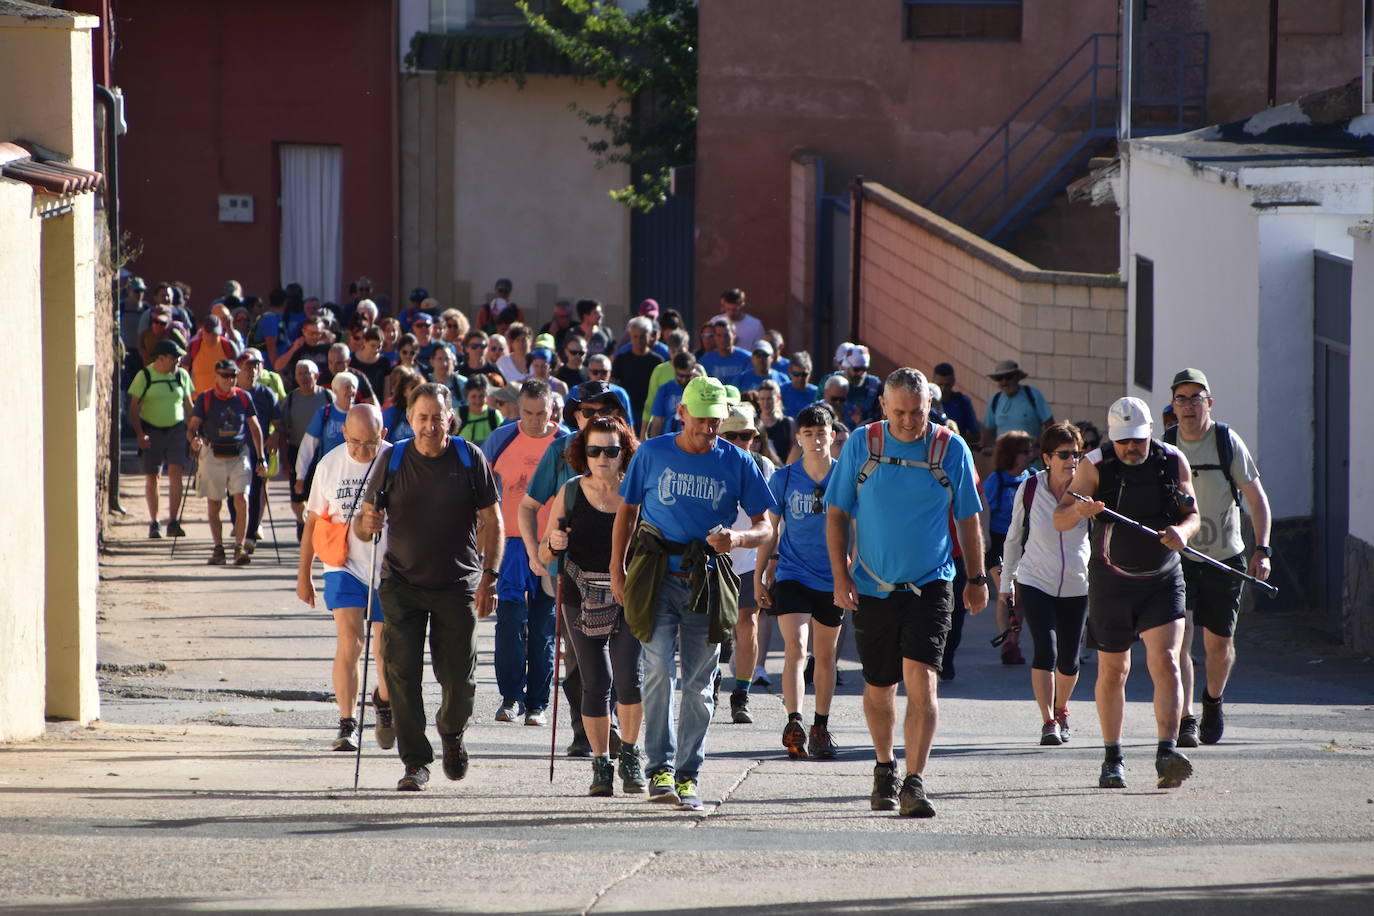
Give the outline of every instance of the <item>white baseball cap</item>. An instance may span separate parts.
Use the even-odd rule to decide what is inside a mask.
[[[1108,413],[1108,437],[1112,441],[1149,438],[1152,430],[1152,419],[1149,407],[1142,400],[1132,397],[1122,397],[1112,404]]]

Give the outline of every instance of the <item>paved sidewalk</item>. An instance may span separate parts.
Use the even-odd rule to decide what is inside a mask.
[[[1374,664],[1255,616],[1229,696],[1224,743],[1192,752],[1198,775],[1175,792],[1153,789],[1153,726],[1144,664],[1133,675],[1126,727],[1130,789],[1113,793],[1094,788],[1101,751],[1091,697],[1094,666],[1087,665],[1074,702],[1074,738],[1066,748],[1040,748],[1027,670],[998,665],[989,614],[969,621],[956,682],[942,686],[942,722],[927,780],[939,816],[924,822],[869,811],[871,761],[855,662],[848,658],[831,722],[845,753],[835,762],[789,762],[778,740],[785,718],[779,695],[757,688],[754,726],[734,726],[718,712],[703,775],[705,812],[670,811],[636,797],[586,798],[590,764],[558,756],[553,784],[548,778],[549,729],[496,724],[490,622],[480,628],[479,690],[469,778],[450,784],[437,766],[427,793],[398,795],[399,761],[366,738],[359,793],[352,792],[354,756],[328,751],[337,714],[328,694],[333,621],[294,599],[294,533],[282,483],[273,483],[273,509],[286,563],[278,566],[266,541],[248,569],[205,566],[209,543],[200,500],[188,512],[188,538],[169,559],[171,541],[146,541],[141,495],[127,485],[123,504],[136,512],[118,526],[103,562],[101,598],[102,721],[87,729],[56,722],[43,742],[0,747],[0,913],[325,912],[729,913],[751,916],[812,912],[987,911],[1028,914],[1107,908],[1126,913],[1369,913],[1374,910]]]

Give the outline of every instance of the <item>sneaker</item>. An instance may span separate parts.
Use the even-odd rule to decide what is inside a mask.
[[[236,545],[233,565],[241,567],[251,564],[251,555],[246,551],[242,545]]]
[[[677,804],[679,800],[675,786],[674,773],[669,770],[658,770],[650,775],[649,782],[648,800],[652,802],[659,802],[673,804]]]
[[[748,692],[743,690],[736,690],[731,693],[730,704],[732,722],[736,724],[751,724],[753,720],[748,708],[749,696]]]
[[[1008,642],[1003,644],[1001,651],[1001,663],[1004,665],[1023,665],[1025,661],[1017,643]]]
[[[522,712],[522,704],[518,701],[503,701],[495,715],[495,720],[499,722],[515,722],[520,716]]]
[[[1061,743],[1068,743],[1070,739],[1069,712],[1066,706],[1056,709],[1056,719],[1059,724],[1059,732]]]
[[[622,783],[622,790],[628,794],[638,794],[645,791],[645,779],[642,767],[642,761],[640,749],[637,745],[627,744],[622,744],[618,756],[618,768]]]
[[[444,774],[450,780],[456,781],[464,778],[467,774],[469,763],[469,756],[464,746],[461,735],[449,736],[440,735],[443,748],[442,763]]]
[[[1203,744],[1210,745],[1218,743],[1224,732],[1224,716],[1222,700],[1211,701],[1204,695],[1202,709],[1202,715],[1199,730],[1199,738]]]
[[[1162,789],[1178,787],[1193,774],[1193,767],[1189,759],[1176,751],[1156,756],[1157,787]]]
[[[935,816],[935,811],[927,797],[923,785],[922,777],[917,774],[908,774],[902,784],[899,794],[899,812],[902,817],[910,817],[927,818]]]
[[[808,756],[806,747],[807,739],[806,732],[799,719],[789,719],[782,733],[782,744],[787,750],[790,758],[796,760],[804,759]]]
[[[873,773],[873,786],[870,797],[871,810],[882,811],[896,810],[899,806],[900,781],[897,776],[895,766],[887,767],[875,766]]]
[[[698,810],[703,809],[703,803],[699,794],[697,780],[689,777],[676,781],[675,790],[678,797],[678,807],[683,809]]]
[[[1040,746],[1058,746],[1062,744],[1062,739],[1060,734],[1058,721],[1055,719],[1050,719],[1045,722],[1042,728],[1040,739]]]
[[[186,533],[178,521],[173,520],[169,522],[166,531],[168,537],[176,538],[185,537]]]
[[[763,666],[760,665],[756,667],[753,683],[754,686],[769,687],[772,683],[770,678]]]
[[[804,684],[811,687],[814,683],[815,658],[814,655],[808,655],[805,665],[803,675]]]
[[[360,738],[358,720],[354,718],[339,718],[338,734],[332,745],[333,751],[358,751],[358,743]]]
[[[825,726],[811,725],[809,733],[808,755],[813,758],[820,759],[835,759],[838,751],[838,746]]]
[[[395,744],[395,735],[392,708],[389,702],[380,700],[378,692],[374,690],[373,703],[377,721],[374,727],[374,737],[379,748],[389,751]]]
[[[592,762],[593,777],[588,793],[592,797],[610,797],[614,795],[614,784],[615,768],[609,756],[595,756]]]
[[[528,710],[524,720],[525,726],[532,726],[540,727],[548,725],[548,715],[546,707],[537,707]]]
[[[207,565],[225,565],[227,561],[225,550],[222,545],[215,545],[212,550],[212,554],[209,560],[207,561]]]
[[[1124,761],[1119,759],[1104,761],[1101,768],[1098,784],[1099,788],[1114,789],[1123,789],[1127,787],[1124,771]]]
[[[423,790],[429,779],[429,772],[427,766],[407,766],[404,774],[397,784],[397,791],[408,791],[417,792]]]
[[[255,551],[257,540],[260,539],[246,538],[242,547],[244,554],[251,556]]]
[[[162,538],[162,532],[160,524],[156,521],[154,521],[149,524],[147,537],[150,539],[158,539]]]
[[[566,756],[573,758],[590,758],[594,755],[589,741],[584,733],[575,733],[572,742],[566,747]]]
[[[1176,742],[1178,747],[1195,748],[1199,746],[1199,731],[1197,718],[1193,716],[1184,716],[1180,721]]]

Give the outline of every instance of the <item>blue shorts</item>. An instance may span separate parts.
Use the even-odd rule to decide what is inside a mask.
[[[324,574],[326,608],[331,611],[341,608],[366,608],[368,600],[368,588],[362,581],[346,571],[332,571]],[[372,622],[382,622],[383,618],[380,599],[374,594],[371,618]]]

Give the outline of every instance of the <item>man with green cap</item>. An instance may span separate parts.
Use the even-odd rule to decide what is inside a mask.
[[[739,579],[731,570],[730,549],[758,547],[772,531],[765,513],[778,507],[752,457],[716,435],[728,411],[725,387],[718,379],[699,376],[686,385],[678,409],[681,431],[645,441],[632,458],[620,491],[624,503],[616,515],[611,554],[611,589],[633,633],[643,644],[644,749],[650,778],[649,800],[702,808],[697,778],[705,756],[705,740],[714,710],[713,680],[719,659],[721,641],[728,638],[738,612]],[[682,702],[679,720],[673,709],[674,659],[681,652]],[[752,524],[747,530],[731,530],[742,507]],[[635,557],[627,570],[626,558],[633,541]]]
[[[145,492],[150,518],[148,538],[162,537],[158,514],[160,469],[166,465],[169,479],[169,513],[168,534],[173,537],[185,536],[178,520],[182,493],[183,470],[189,463],[186,445],[186,424],[193,408],[191,397],[194,388],[189,373],[177,364],[184,351],[171,339],[161,339],[152,346],[153,363],[138,372],[129,387],[129,416],[140,448],[140,459],[145,478]]]
[[[1213,421],[1211,414],[1213,400],[1205,373],[1195,368],[1185,368],[1173,378],[1171,405],[1179,423],[1165,432],[1162,439],[1182,451],[1193,471],[1198,511],[1203,525],[1189,546],[1214,559],[1264,581],[1270,576],[1270,507],[1255,464],[1243,440],[1225,424]],[[1183,554],[1182,562],[1186,591],[1186,626],[1179,660],[1183,686],[1183,713],[1176,742],[1183,748],[1218,743],[1224,731],[1223,693],[1235,661],[1234,636],[1244,581]],[[1194,669],[1191,651],[1195,626],[1203,627],[1205,658],[1205,686],[1202,696],[1201,722],[1193,715]],[[1239,513],[1243,495],[1255,532],[1255,551],[1246,563]]]

